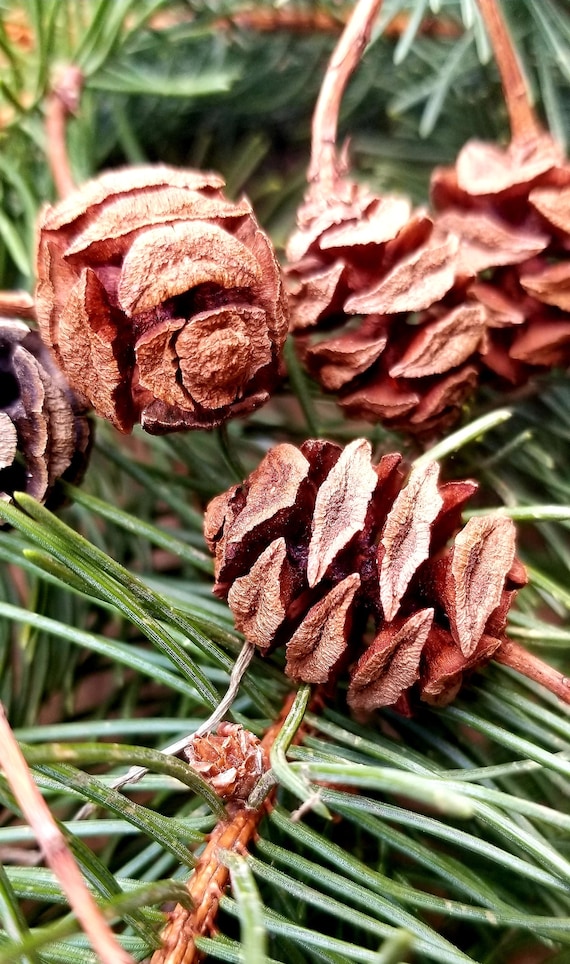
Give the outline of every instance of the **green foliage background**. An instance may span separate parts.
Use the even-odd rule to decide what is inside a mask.
[[[205,502],[254,468],[271,444],[317,434],[342,441],[365,433],[379,452],[400,448],[413,459],[411,443],[378,427],[348,424],[298,369],[288,350],[289,378],[268,406],[224,432],[124,439],[102,423],[87,478],[57,518],[28,499],[0,511],[13,528],[0,533],[0,694],[36,778],[99,902],[106,909],[125,948],[141,961],[158,942],[164,902],[184,898],[183,883],[221,806],[183,763],[163,757],[157,749],[194,730],[222,697],[241,641],[226,606],[211,596],[212,568],[200,531]],[[343,694],[318,714],[306,712],[306,691],[297,694],[291,729],[304,718],[308,735],[292,749],[283,735],[272,758],[279,799],[249,856],[232,861],[232,892],[223,898],[217,937],[199,940],[208,960],[265,962],[479,962],[570,961],[570,712],[548,694],[497,665],[476,676],[453,706],[438,712],[426,708],[413,722],[385,712],[363,727],[346,713]],[[45,96],[60,65],[73,62],[84,71],[85,88],[79,112],[69,123],[69,151],[78,183],[105,167],[153,161],[220,169],[233,197],[245,189],[279,250],[293,226],[308,160],[311,113],[335,35],[323,30],[282,30],[278,17],[284,9],[341,20],[352,6],[335,0],[280,3],[229,0],[3,0],[0,4],[0,286],[33,289],[35,219],[39,205],[55,197],[45,153]],[[404,192],[424,202],[432,166],[451,162],[466,138],[509,139],[500,85],[474,0],[386,0],[373,41],[343,101],[342,135],[350,135],[354,168],[378,190]],[[511,635],[563,669],[570,667],[570,389],[562,373],[552,373],[523,398],[478,397],[461,430],[436,449],[446,477],[475,476],[481,484],[479,507],[501,507],[519,521],[520,552],[532,576],[511,618]],[[51,872],[39,867],[33,836],[21,820],[5,778],[0,774],[0,962],[94,962]],[[564,0],[502,0],[505,13],[543,122],[562,141],[570,129],[570,16]],[[230,715],[260,735],[278,715],[289,688],[278,653],[271,660],[254,659]],[[114,776],[144,759],[152,772],[125,797],[109,787]],[[427,36],[418,29],[428,15],[458,25],[456,37]],[[244,26],[243,11],[275,16],[272,31]],[[400,38],[384,37],[383,27],[401,10],[410,14]],[[327,782],[317,806],[291,819],[319,779]],[[85,800],[100,805],[95,818],[79,821],[74,815]]]

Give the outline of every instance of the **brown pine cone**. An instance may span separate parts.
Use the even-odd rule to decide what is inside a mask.
[[[459,239],[453,232],[438,226],[425,210],[412,210],[407,200],[395,197],[378,198],[346,179],[337,183],[339,198],[308,200],[299,214],[299,229],[287,246],[291,323],[302,358],[308,369],[326,390],[335,392],[347,414],[392,425],[418,435],[427,435],[453,424],[477,382],[478,355],[486,345],[487,310],[469,298],[458,276]]]
[[[53,348],[72,385],[100,415],[127,433],[138,421],[150,433],[215,426],[232,416],[248,413],[268,400],[279,374],[279,357],[288,327],[280,272],[270,241],[257,223],[247,198],[231,203],[221,192],[224,182],[218,175],[159,166],[123,169],[102,175],[42,214],[39,226],[37,312],[42,336]]]
[[[32,331],[20,320],[0,319],[0,499],[9,499],[15,491],[25,491],[39,501],[53,505],[59,500],[54,488],[59,478],[75,483],[82,477],[87,463],[92,438],[92,426],[84,410],[36,332]]]
[[[336,392],[341,406],[351,415],[385,423],[428,438],[451,425],[477,383],[485,380],[510,385],[525,382],[536,368],[570,364],[570,264],[570,168],[553,139],[542,131],[530,104],[524,78],[496,0],[478,0],[500,72],[513,138],[508,150],[471,141],[461,153],[456,169],[435,171],[431,190],[438,215],[411,210],[406,202],[394,197],[378,198],[344,177],[347,157],[338,158],[335,147],[338,113],[344,88],[366,45],[378,4],[357,4],[327,68],[313,118],[309,190],[298,217],[298,230],[288,245],[292,328],[307,368],[326,390]]]
[[[526,382],[536,368],[570,365],[570,168],[560,147],[546,133],[535,133],[525,139],[514,139],[506,149],[476,141],[468,142],[459,154],[455,167],[436,169],[432,177],[432,200],[439,213],[436,224],[460,237],[459,272],[467,279],[476,272],[484,275],[484,280],[467,281],[466,295],[473,307],[482,306],[487,315],[488,335],[480,361],[502,380],[517,385]]]
[[[299,448],[283,443],[270,451],[247,481],[212,500],[205,515],[205,536],[215,556],[216,594],[227,599],[238,629],[264,653],[282,644],[286,645],[286,673],[294,679],[322,685],[333,681],[346,666],[349,670],[348,702],[359,713],[391,704],[407,712],[413,695],[441,706],[454,697],[465,673],[488,661],[503,640],[508,610],[514,593],[527,581],[524,569],[515,556],[515,528],[509,518],[473,518],[461,529],[460,514],[465,503],[478,487],[473,481],[438,483],[439,465],[433,461],[413,469],[405,482],[399,454],[385,455],[377,466],[372,466],[370,444],[360,438],[343,449],[328,441],[310,440]]]
[[[260,740],[255,735],[238,724],[223,722],[218,727],[216,732],[195,736],[184,752],[189,765],[199,773],[224,800],[243,801],[247,799],[266,769],[266,763]]]

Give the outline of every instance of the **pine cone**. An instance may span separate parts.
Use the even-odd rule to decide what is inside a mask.
[[[391,425],[421,436],[440,431],[454,422],[477,382],[478,355],[486,346],[487,311],[468,296],[464,282],[458,276],[459,238],[439,224],[424,210],[413,210],[406,200],[395,197],[378,198],[346,179],[337,183],[337,198],[309,198],[299,214],[299,229],[287,246],[291,323],[302,358],[312,376],[328,391],[334,391],[347,414]]]
[[[308,197],[299,212],[298,229],[288,245],[292,330],[297,334],[300,353],[310,371],[326,390],[337,392],[340,403],[348,414],[386,423],[424,437],[439,433],[453,422],[477,383],[488,379],[509,385],[525,382],[536,368],[570,364],[570,265],[570,168],[553,139],[543,132],[533,112],[511,40],[495,0],[480,0],[481,11],[499,68],[513,136],[509,149],[472,142],[461,152],[456,169],[435,171],[432,183],[432,197],[439,214],[411,211],[406,202],[394,197],[376,198],[344,177],[347,157],[338,158],[334,144],[341,95],[366,43],[378,7],[357,4],[329,64],[314,113]]]
[[[413,469],[404,483],[400,454],[387,454],[373,467],[369,442],[357,439],[343,450],[331,442],[310,440],[298,448],[284,443],[271,450],[243,485],[234,487],[211,502],[205,516],[205,536],[215,556],[216,594],[227,599],[238,629],[265,654],[281,644],[286,644],[286,673],[294,679],[323,685],[334,681],[346,666],[349,670],[348,702],[357,713],[391,704],[407,712],[413,696],[441,706],[453,699],[464,674],[488,661],[503,640],[507,614],[514,593],[527,581],[524,569],[515,557],[515,530],[511,519],[500,517],[473,518],[461,529],[460,513],[477,486],[473,481],[438,483],[439,466],[434,461]]]
[[[458,255],[460,274],[484,273],[484,279],[467,284],[466,294],[473,307],[482,306],[488,318],[488,335],[481,357],[482,363],[502,380],[517,385],[526,382],[536,368],[570,365],[570,264],[568,258],[570,247],[570,168],[561,149],[548,134],[538,133],[525,139],[514,139],[506,149],[476,141],[468,142],[459,154],[455,167],[436,169],[432,177],[432,200],[439,213],[436,224],[461,238]]]
[[[25,491],[39,501],[54,505],[58,500],[54,487],[60,478],[73,482],[79,481],[86,467],[91,441],[91,424],[78,400],[66,382],[37,333],[30,330],[22,321],[0,319],[0,383],[2,387],[0,410],[0,498],[6,500],[16,491]]]
[[[271,244],[257,223],[247,198],[232,203],[222,195],[223,180],[216,174],[159,167],[128,168],[102,175],[42,214],[39,227],[37,315],[44,340],[52,346],[73,387],[101,415],[127,433],[138,421],[150,433],[215,426],[232,416],[247,413],[264,403],[275,385],[287,324],[280,272]]]
[[[241,725],[224,722],[218,726],[216,733],[210,733],[194,737],[184,753],[190,766],[197,771],[224,800],[245,801],[265,771],[266,767],[261,742],[254,734],[246,730]]]

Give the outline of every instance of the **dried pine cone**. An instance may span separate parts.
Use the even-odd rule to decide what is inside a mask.
[[[560,147],[545,133],[537,132],[526,138],[515,138],[506,149],[476,141],[468,142],[459,154],[455,167],[435,170],[432,179],[432,200],[439,213],[436,224],[460,237],[459,272],[465,276],[484,273],[484,279],[467,283],[466,294],[473,308],[482,307],[487,315],[488,335],[481,356],[482,363],[498,376],[514,385],[525,382],[536,368],[548,366],[569,366],[570,359],[570,168]]]
[[[0,319],[0,498],[6,500],[16,491],[25,491],[39,501],[53,504],[58,500],[53,488],[60,478],[76,483],[85,471],[91,441],[91,422],[36,332],[30,330],[22,321]]]
[[[266,769],[263,750],[259,739],[240,725],[223,722],[218,727],[216,733],[209,733],[194,737],[185,751],[186,758],[191,767],[199,773],[224,800],[245,801],[248,797]]]
[[[271,244],[257,223],[247,198],[231,203],[222,193],[223,181],[217,174],[158,167],[129,168],[102,175],[42,214],[39,227],[37,313],[43,337],[52,347],[71,384],[95,410],[125,432],[138,422],[151,433],[218,425],[229,417],[250,412],[267,400],[278,376],[279,356],[288,329],[280,272]]]
[[[499,517],[473,518],[461,529],[460,516],[463,506],[478,486],[473,481],[438,483],[439,466],[433,461],[413,469],[404,483],[400,454],[386,455],[373,467],[369,442],[357,439],[343,450],[331,442],[310,440],[298,448],[284,443],[271,450],[246,482],[213,499],[206,512],[205,535],[216,558],[216,594],[228,600],[237,627],[264,653],[286,643],[286,673],[295,680],[323,684],[334,680],[345,667],[349,668],[348,702],[355,711],[364,712],[389,704],[408,712],[411,695],[441,706],[455,697],[464,673],[488,661],[503,642],[507,613],[514,593],[527,581],[524,569],[515,556],[515,530],[511,519]]]
[[[350,415],[383,422],[426,437],[449,427],[477,383],[490,377],[508,385],[525,382],[537,367],[570,364],[570,268],[567,261],[570,238],[570,169],[553,140],[541,130],[532,110],[518,62],[496,0],[478,0],[500,72],[513,135],[512,144],[505,152],[491,145],[468,144],[460,156],[456,170],[435,172],[431,191],[439,215],[411,211],[408,203],[396,197],[378,198],[344,177],[347,159],[338,157],[334,146],[341,94],[365,47],[379,4],[357,3],[330,62],[314,112],[308,196],[298,215],[298,230],[288,245],[292,330],[297,334],[300,352],[310,372],[327,390],[337,392],[340,403]]]
[[[420,436],[441,430],[455,421],[467,396],[472,392],[477,379],[477,355],[485,346],[487,311],[468,297],[463,279],[458,278],[459,237],[435,223],[425,210],[413,211],[406,200],[396,197],[379,198],[349,180],[337,180],[335,197],[311,196],[299,213],[299,229],[288,244],[291,328],[298,337],[299,352],[311,374],[328,390],[338,392],[338,399],[347,414],[400,427]]]

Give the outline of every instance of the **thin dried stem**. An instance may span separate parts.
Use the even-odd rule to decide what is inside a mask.
[[[306,10],[295,7],[274,7],[270,9],[260,9],[257,5],[250,8],[242,9],[219,20],[216,25],[222,28],[235,28],[255,31],[263,33],[272,33],[282,30],[299,34],[329,33],[337,35],[341,33],[348,18],[347,11],[339,10],[333,13],[323,10]],[[417,32],[427,36],[450,38],[460,37],[464,29],[455,20],[439,15],[423,17]],[[386,37],[399,38],[409,26],[410,12],[400,11],[386,25],[383,32]]]
[[[319,193],[327,194],[335,185],[341,172],[336,149],[338,118],[342,97],[349,79],[360,60],[369,40],[372,25],[383,0],[358,0],[353,12],[330,59],[321,87],[313,116],[311,161],[308,172],[309,183],[317,186]]]
[[[250,809],[246,805],[234,806],[229,813],[227,819],[218,823],[210,835],[205,848],[187,884],[192,903],[192,909],[180,905],[176,906],[161,936],[162,947],[153,954],[150,964],[194,964],[201,958],[195,943],[196,937],[211,933],[214,928],[219,902],[229,881],[229,869],[220,860],[220,851],[243,853],[252,839],[260,822],[271,807],[272,793],[270,793],[258,809]],[[268,761],[271,748],[278,735],[294,700],[292,695],[286,699],[278,720],[266,731],[261,743],[265,757]]]
[[[229,710],[238,693],[243,677],[255,653],[255,645],[246,641],[241,650],[232,669],[228,689],[212,713],[194,732],[163,748],[161,752],[166,755],[172,755],[177,754],[188,747],[196,737],[215,729]],[[148,768],[140,766],[134,766],[125,774],[115,779],[110,785],[112,789],[121,790],[124,786],[136,783],[148,772]],[[98,808],[92,804],[86,804],[77,813],[74,819],[85,819],[93,814]]]
[[[510,640],[505,640],[493,656],[494,660],[513,669],[522,675],[542,685],[564,702],[570,704],[570,678],[565,676],[517,643]]]
[[[501,14],[496,0],[478,0],[480,8],[494,53],[501,78],[503,90],[509,116],[512,138],[523,140],[530,139],[540,134],[542,130],[530,102],[528,88],[508,30]]]
[[[35,319],[35,305],[33,297],[27,292],[23,291],[0,291],[0,317]]]
[[[65,198],[76,190],[76,184],[72,173],[67,146],[67,120],[69,115],[77,112],[83,81],[82,74],[78,67],[70,65],[63,70],[47,99],[45,118],[46,140],[46,152],[49,165],[59,198]]]
[[[34,782],[29,769],[0,704],[0,744],[2,748],[2,770],[26,819],[35,834],[47,863],[55,875],[92,946],[102,964],[134,964],[133,958],[120,946],[88,889],[78,866],[61,832]]]

